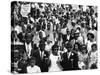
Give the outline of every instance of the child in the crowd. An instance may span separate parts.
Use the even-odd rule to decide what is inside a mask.
[[[30,61],[30,64],[27,68],[27,73],[37,73],[41,72],[40,68],[36,65],[35,66],[36,60],[33,56]]]

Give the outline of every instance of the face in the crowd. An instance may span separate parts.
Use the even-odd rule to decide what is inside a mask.
[[[93,34],[89,34],[88,37],[88,38],[91,42],[94,38],[94,35]]]
[[[26,59],[23,58],[22,61],[23,64],[26,64]]]
[[[72,49],[72,47],[69,47],[67,49],[69,53]]]
[[[66,30],[67,36],[68,34],[69,36],[70,32],[67,28]]]
[[[92,51],[96,51],[97,49],[97,45],[93,45],[92,47]]]
[[[39,38],[42,39],[43,37],[43,36],[42,32],[39,32]]]
[[[21,26],[24,26],[24,22],[21,22]]]
[[[31,60],[30,63],[31,67],[35,67],[34,66],[36,62],[35,60]]]
[[[85,50],[84,48],[82,51],[83,54],[86,54],[87,52],[86,48]]]
[[[75,33],[75,37],[78,38],[79,37],[79,33]]]
[[[89,33],[88,38],[89,41],[91,39],[91,35]]]
[[[71,31],[72,36],[75,32],[75,30],[73,28]]]
[[[76,44],[74,46],[76,51],[77,49],[78,51],[78,44]]]
[[[58,50],[57,46],[55,49],[54,47],[53,54],[57,55],[58,51]]]
[[[32,37],[28,37],[26,40],[27,44],[28,44],[32,41]]]

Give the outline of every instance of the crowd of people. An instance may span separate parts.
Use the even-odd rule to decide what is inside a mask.
[[[97,42],[98,20],[97,22],[98,15],[97,10],[97,6],[74,5],[68,4],[64,4],[44,3],[24,2],[17,1],[19,2],[15,1],[11,3],[11,72],[14,73],[22,73],[47,72],[75,70],[80,70],[97,69],[98,65],[98,59]]]

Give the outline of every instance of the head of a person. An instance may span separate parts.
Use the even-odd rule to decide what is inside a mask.
[[[22,20],[21,25],[22,26],[24,26],[24,22]]]
[[[30,60],[30,66],[33,67],[34,67],[34,66],[36,63],[36,58],[34,57],[33,56]]]
[[[26,64],[26,60],[28,59],[22,58],[21,63]]]
[[[71,33],[72,35],[76,32],[75,31],[74,29],[71,29]]]
[[[80,48],[80,44],[79,43],[75,43],[74,46],[74,50],[78,51]]]
[[[39,38],[42,39],[43,37],[43,36],[42,32],[39,32]]]
[[[39,47],[41,51],[44,51],[45,49],[45,41],[43,40],[42,39],[39,43]]]
[[[67,51],[70,52],[72,50],[72,46],[71,43],[67,43],[66,46]]]
[[[90,33],[87,34],[88,40],[92,41],[94,38],[94,34]]]
[[[92,51],[96,51],[97,49],[97,44],[92,44],[91,49],[92,47]]]
[[[14,40],[14,38],[16,42],[17,40],[17,31],[12,31],[11,34],[11,42],[15,41]]]
[[[49,44],[53,41],[49,41],[48,39],[47,44]]]
[[[57,55],[59,47],[58,45],[53,45],[52,49],[52,53],[55,55]]]
[[[26,33],[25,35],[26,43],[28,43],[29,44],[32,40],[32,35],[30,33]]]
[[[81,47],[81,51],[84,55],[85,54],[89,51],[87,51],[87,47],[84,43]]]
[[[75,38],[78,38],[80,33],[79,30],[76,30],[74,36],[75,34]]]
[[[70,33],[69,29],[66,29],[66,32],[69,36]]]

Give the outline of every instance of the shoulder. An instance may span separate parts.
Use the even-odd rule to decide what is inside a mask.
[[[32,68],[29,66],[27,66],[27,69]]]
[[[36,64],[34,67],[36,69],[40,69],[40,66],[39,68]]]

